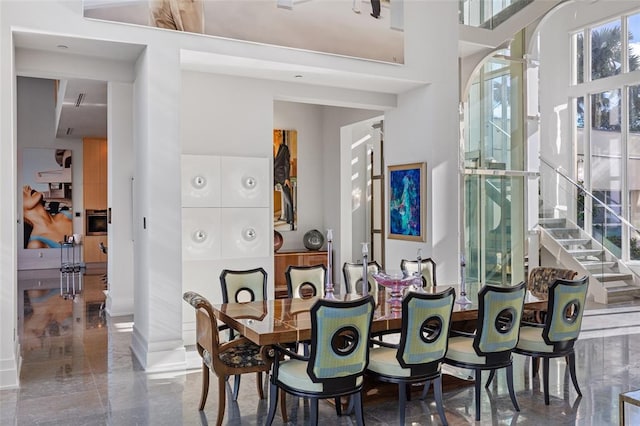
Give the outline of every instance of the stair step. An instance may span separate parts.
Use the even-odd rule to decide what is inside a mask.
[[[566,219],[564,218],[542,217],[539,217],[538,222],[541,225],[545,227],[564,227],[566,224]]]
[[[579,236],[579,229],[577,228],[561,227],[543,227],[544,229],[553,234],[578,234]]]
[[[602,254],[602,249],[571,249],[566,251],[568,252],[568,253],[577,258],[577,257],[596,256]]]
[[[615,261],[609,261],[589,260],[579,262],[588,270],[596,270],[615,267],[616,263]]]
[[[637,297],[640,297],[640,288],[634,286],[624,285],[626,286],[604,287],[607,295],[607,304],[616,303],[627,302],[632,300]]]
[[[577,245],[584,245],[590,242],[592,240],[589,238],[559,238],[555,240],[560,244],[564,246]]]
[[[598,279],[601,282],[613,282],[620,281],[622,282],[626,280],[633,280],[633,274],[618,273],[614,272],[604,272],[602,273],[592,273],[591,275]],[[627,283],[622,283],[625,284]]]

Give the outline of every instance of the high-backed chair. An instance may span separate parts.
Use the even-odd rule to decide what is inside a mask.
[[[578,395],[582,395],[577,382],[575,362],[574,344],[578,337],[580,332],[588,286],[588,276],[575,280],[556,279],[549,289],[547,313],[544,324],[530,323],[524,323],[520,330],[520,338],[514,352],[534,358],[543,358],[543,384],[545,405],[549,405],[549,359],[557,357],[565,357],[573,384]]]
[[[310,266],[302,266],[290,265],[285,272],[288,296],[290,298],[304,298],[316,296],[323,297],[326,278],[327,268],[322,264]]]
[[[266,300],[267,284],[267,273],[262,267],[246,270],[235,270],[223,269],[219,277],[222,289],[222,297],[224,303],[237,302],[249,302]],[[240,383],[240,374],[234,377],[234,400],[237,400]],[[235,335],[233,329],[229,328],[229,340],[234,339]],[[258,381],[260,388],[262,385],[262,375],[258,372]]]
[[[226,402],[226,380],[229,376],[255,372],[259,374],[270,369],[270,362],[266,356],[263,360],[262,349],[245,338],[240,337],[225,343],[221,343],[218,328],[218,323],[210,303],[206,298],[195,292],[184,292],[183,299],[196,309],[196,323],[197,349],[202,359],[202,389],[199,410],[204,410],[208,394],[210,370],[214,372],[218,379],[218,411],[216,424],[220,426],[223,420]],[[261,382],[259,380],[258,389],[260,399],[264,398]]]
[[[579,274],[575,270],[550,267],[534,267],[530,272],[527,281],[527,290],[534,296],[543,299],[547,299],[549,288],[557,279],[572,280]],[[544,323],[546,311],[525,310],[523,314],[523,320],[529,322]]]
[[[358,294],[362,294],[363,282],[363,263],[355,263],[345,262],[342,267],[346,293],[354,295]],[[377,302],[378,285],[371,275],[378,272],[383,268],[375,261],[371,261],[367,263],[367,269],[368,293],[374,296],[374,300]]]
[[[271,425],[274,419],[280,390],[301,397],[310,398],[310,420],[304,424],[318,425],[318,400],[353,395],[357,425],[363,425],[363,413],[361,392],[363,387],[363,376],[369,360],[369,335],[374,309],[373,296],[368,296],[351,301],[339,301],[320,299],[314,304],[310,311],[312,337],[309,356],[305,357],[280,346],[275,346],[276,352],[271,372],[269,397],[270,401],[266,425]],[[288,359],[281,356],[288,355]]]
[[[413,292],[408,292],[402,300],[402,325],[400,337],[400,343],[396,345],[372,340],[372,345],[380,345],[370,350],[369,364],[366,371],[368,375],[378,380],[398,384],[399,398],[399,424],[404,425],[408,384],[426,381],[424,395],[433,381],[437,409],[442,423],[447,424],[442,403],[441,362],[447,351],[451,317],[455,299],[455,290],[451,288],[437,294]]]
[[[430,258],[421,259],[420,263],[422,279],[423,283],[423,287],[431,287],[437,285],[436,276],[436,265],[435,261]],[[413,274],[418,272],[418,260],[412,260],[402,259],[400,265],[400,269],[407,272],[409,274]]]
[[[449,347],[444,362],[457,367],[473,369],[475,373],[475,407],[476,421],[480,420],[481,371],[486,370],[494,371],[505,367],[507,374],[507,381],[510,397],[514,407],[519,412],[519,408],[514,390],[513,379],[512,353],[518,343],[518,339],[525,294],[525,282],[516,285],[508,287],[502,287],[487,285],[483,286],[478,294],[478,316],[476,332],[472,335],[451,330],[452,335],[449,339]]]

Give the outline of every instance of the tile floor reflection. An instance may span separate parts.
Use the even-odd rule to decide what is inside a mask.
[[[133,324],[133,317],[107,317],[102,310],[104,284],[97,272],[86,275],[82,294],[73,301],[63,301],[58,292],[59,278],[36,274],[21,276],[19,290],[25,296],[17,302],[24,316],[19,319],[23,356],[20,389],[0,391],[0,425],[201,425],[216,424],[217,402],[214,377],[205,411],[198,412],[201,382],[201,369],[164,373],[147,373],[140,368],[129,349]],[[593,305],[583,324],[583,333],[576,346],[577,372],[583,396],[579,399],[569,380],[564,361],[551,360],[550,406],[544,406],[541,381],[532,378],[524,357],[515,356],[515,385],[521,412],[514,412],[508,394],[503,371],[482,396],[482,421],[474,422],[473,386],[444,390],[445,412],[450,425],[516,425],[618,425],[618,394],[640,387],[640,308],[620,306],[612,312]],[[224,424],[235,425],[262,424],[267,412],[267,400],[258,401],[253,374],[243,376],[239,402],[228,401]],[[407,404],[407,425],[436,425],[440,423],[431,394],[423,401],[416,397]],[[367,425],[397,425],[397,403],[392,399],[365,403],[365,420]],[[305,401],[288,396],[289,425],[304,425],[308,418],[309,408]],[[320,403],[320,423],[327,422],[336,425],[354,425],[354,416],[337,417],[331,405]],[[630,407],[627,411],[628,424],[640,424],[640,408]],[[273,424],[283,424],[279,412]]]

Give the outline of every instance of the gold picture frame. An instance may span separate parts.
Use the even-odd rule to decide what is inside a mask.
[[[388,166],[388,238],[421,242],[426,242],[426,204],[427,166],[426,162]]]

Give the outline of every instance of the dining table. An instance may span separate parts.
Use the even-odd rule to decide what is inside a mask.
[[[310,309],[319,298],[315,296],[307,298],[282,298],[260,301],[213,304],[213,308],[217,319],[258,345],[263,346],[307,341],[311,339],[311,328]],[[380,288],[374,298],[376,304],[371,327],[371,335],[400,332],[402,320],[401,315],[391,302],[388,289]],[[414,290],[435,293],[443,291],[450,287],[454,287],[457,297],[452,314],[452,324],[476,322],[478,313],[477,296],[480,284],[466,283],[466,293],[469,303],[460,303],[460,285],[441,285]],[[547,306],[547,300],[538,298],[527,291],[523,308],[533,310],[544,310]],[[340,300],[349,300],[363,296],[354,294],[338,295],[333,298]]]

